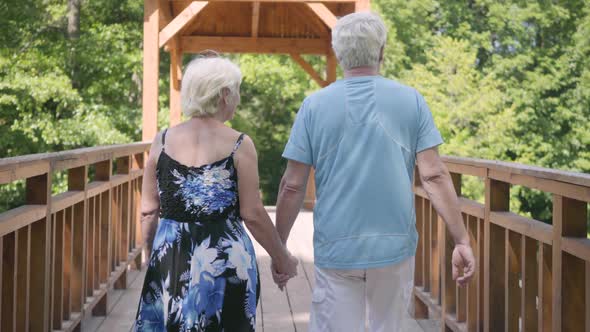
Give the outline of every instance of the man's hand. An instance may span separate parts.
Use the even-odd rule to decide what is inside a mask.
[[[290,278],[289,275],[278,272],[273,262],[273,264],[271,264],[271,269],[273,280],[278,287],[282,291],[285,286]]]
[[[470,246],[463,244],[457,244],[454,249],[452,255],[452,274],[453,280],[456,280],[457,284],[462,287],[466,285],[473,276],[474,275],[476,266],[475,259],[472,249]],[[462,277],[459,275],[461,270],[463,273]]]
[[[273,280],[282,291],[288,280],[296,276],[297,274],[297,270],[298,260],[289,253],[287,259],[280,263],[273,260],[271,264],[271,269]]]

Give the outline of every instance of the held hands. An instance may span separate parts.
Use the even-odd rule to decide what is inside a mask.
[[[273,260],[271,266],[271,270],[274,282],[275,282],[281,291],[282,291],[288,280],[296,276],[297,274],[297,270],[298,260],[293,256],[286,250],[285,256],[279,260]]]
[[[457,244],[454,249],[452,255],[452,274],[453,280],[456,280],[457,284],[462,287],[466,285],[474,275],[476,266],[475,258],[472,249],[469,245],[461,244]],[[460,276],[460,271],[462,271],[464,275]]]

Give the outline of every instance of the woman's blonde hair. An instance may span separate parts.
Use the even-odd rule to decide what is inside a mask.
[[[237,95],[242,78],[242,75],[239,67],[228,59],[220,57],[206,57],[204,58],[196,58],[189,63],[183,75],[181,87],[181,105],[183,114],[188,117],[200,117],[211,116],[217,112],[220,99],[224,88],[228,89],[232,95]]]

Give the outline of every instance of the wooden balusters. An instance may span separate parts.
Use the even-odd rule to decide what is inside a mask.
[[[103,315],[107,314],[107,292],[116,285],[121,288],[126,287],[125,272],[132,258],[141,261],[139,233],[135,230],[139,220],[137,204],[141,196],[139,183],[143,170],[143,156],[150,144],[131,144],[127,145],[76,150],[67,153],[43,154],[36,161],[33,156],[9,158],[0,162],[0,174],[13,174],[9,177],[0,177],[0,185],[21,179],[26,181],[24,206],[0,213],[0,288],[2,295],[0,302],[0,330],[13,332],[58,330],[69,331],[80,330],[82,319],[90,314]],[[67,170],[68,191],[52,197],[51,190],[52,173]],[[112,160],[116,155],[117,171],[116,177],[112,176]],[[88,184],[89,166],[93,166],[94,180]],[[111,213],[113,203],[116,214]]]
[[[520,263],[522,271],[521,306],[520,310],[522,317],[522,331],[525,332],[529,331],[533,332],[538,330],[538,317],[539,313],[537,309],[537,297],[539,292],[540,292],[538,280],[539,276],[538,271],[538,262],[541,262],[538,258],[539,243],[536,241],[526,236],[522,235],[521,238],[521,246],[522,250],[520,259]]]
[[[428,311],[441,315],[443,330],[464,331],[590,331],[590,241],[587,237],[588,203],[590,199],[590,178],[578,174],[505,163],[474,160],[462,158],[445,157],[456,192],[461,195],[461,174],[483,178],[485,182],[485,205],[465,198],[460,199],[464,219],[478,265],[476,274],[466,289],[457,289],[451,275],[452,239],[439,219],[438,229],[432,225],[436,214],[419,181],[415,182],[417,228],[420,236],[417,258],[415,299],[417,303],[414,310],[416,317],[425,317]],[[510,185],[520,185],[553,194],[553,224],[549,225],[509,211]],[[436,275],[441,277],[441,306],[437,300]],[[438,255],[434,249],[440,248],[440,273],[436,270]]]
[[[586,314],[586,306],[588,306],[586,295],[587,280],[590,276],[586,275],[586,263],[583,259],[562,251],[560,246],[562,237],[586,238],[587,230],[587,203],[558,195],[554,195],[554,207],[553,214],[554,218],[555,236],[558,240],[554,240],[553,258],[554,276],[554,286],[560,280],[559,290],[555,289],[553,307],[554,319],[553,323],[554,331],[568,331],[581,330],[586,324],[586,320],[590,319]]]
[[[16,236],[16,232],[12,232],[2,236],[2,288],[0,326],[2,331],[15,331],[16,297],[16,268],[15,270],[17,259]]]

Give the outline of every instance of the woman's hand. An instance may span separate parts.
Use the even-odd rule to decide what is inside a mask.
[[[271,270],[274,281],[281,290],[283,289],[289,279],[294,278],[297,274],[297,270],[298,260],[293,256],[286,250],[283,258],[277,260],[273,260],[271,266]]]

